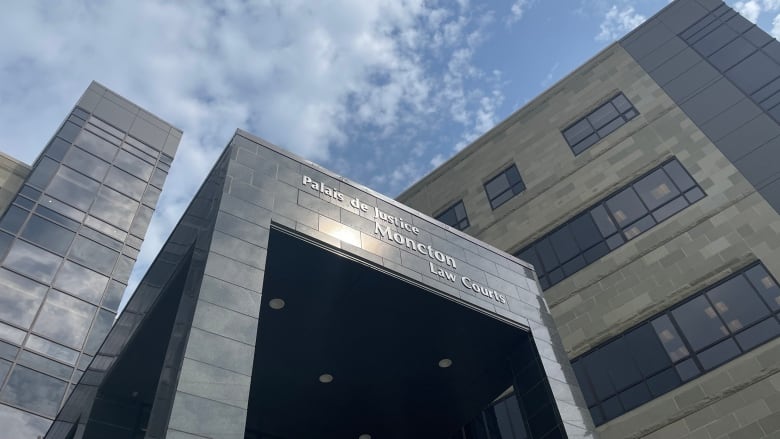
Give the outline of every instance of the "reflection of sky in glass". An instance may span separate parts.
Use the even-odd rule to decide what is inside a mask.
[[[39,248],[18,240],[14,242],[5,260],[5,266],[19,272],[46,283],[51,282],[52,278],[62,259],[60,257],[45,251]]]
[[[66,167],[61,166],[57,173],[50,183],[46,190],[47,193],[61,200],[68,200],[68,203],[82,210],[88,209],[99,187],[99,183],[86,177],[81,174]]]
[[[0,394],[0,399],[28,409],[52,416],[56,416],[61,401],[65,393],[67,383],[21,366],[17,366],[13,371],[4,389]]]
[[[66,363],[73,365],[75,364],[79,354],[78,352],[31,334],[28,338],[24,346],[30,350],[45,354],[49,356],[60,360]]]
[[[107,185],[127,195],[136,200],[140,200],[146,187],[146,181],[141,180],[120,169],[113,167],[110,171],[104,182]]]
[[[152,174],[154,168],[152,165],[145,162],[124,150],[121,149],[115,160],[114,165],[127,171],[127,172],[144,180],[148,180]]]
[[[82,346],[95,312],[96,307],[52,289],[47,297],[32,329],[37,333],[43,335],[52,340],[78,349]]]
[[[92,269],[105,273],[111,273],[111,272],[118,257],[119,253],[106,247],[92,241],[81,236],[77,236],[70,250],[69,258],[82,263]]]
[[[103,220],[124,230],[128,230],[139,204],[128,197],[106,187],[102,187],[90,211],[91,214]]]
[[[57,288],[93,303],[98,303],[108,282],[107,277],[88,269],[69,261],[65,261],[57,275],[53,286]]]
[[[50,425],[50,421],[5,405],[0,405],[0,426],[2,426],[2,431],[4,435],[9,438],[32,438],[43,437]]]
[[[26,332],[0,322],[0,339],[12,342],[13,343],[21,345],[24,339]],[[2,303],[0,300],[0,307]]]
[[[47,289],[45,286],[11,272],[4,269],[0,269],[0,285],[3,290],[3,294],[0,294],[0,318],[5,321],[27,328],[31,323]]]
[[[111,328],[113,322],[115,317],[115,314],[102,309],[99,312],[91,332],[84,351],[87,353],[92,354],[96,353],[98,349],[104,340],[105,336]]]

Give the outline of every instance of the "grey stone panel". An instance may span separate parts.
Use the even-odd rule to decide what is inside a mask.
[[[744,98],[744,94],[725,78],[721,78],[702,91],[681,104],[680,106],[697,125],[701,126],[730,107],[731,107]]]
[[[762,195],[771,205],[776,206],[780,206],[780,180],[776,180],[769,183],[762,187],[759,191]],[[776,161],[772,163],[777,163]]]
[[[779,136],[780,136],[780,126],[770,118],[764,114],[760,114],[759,116],[742,126],[736,128],[730,133],[719,140],[716,144],[723,154],[733,162],[735,162],[760,146]]]
[[[679,35],[690,42],[697,53],[691,53],[690,49],[683,50],[691,57],[672,59],[654,68],[654,61],[664,54],[679,50],[672,37],[665,36],[659,45],[648,41],[645,46],[655,44],[653,51],[643,50],[642,37],[651,33],[646,31],[622,40],[621,44],[702,130],[757,189],[774,178],[775,174],[765,163],[780,162],[780,151],[774,145],[774,139],[780,136],[780,129],[774,113],[763,113],[778,103],[772,96],[780,87],[780,67],[773,58],[774,53],[780,60],[780,47],[769,36],[724,5],[718,7],[718,11],[685,30],[670,24],[672,9],[688,17],[704,17],[705,13],[695,1],[678,1],[654,18],[668,25],[670,31],[683,32]],[[702,59],[699,54],[707,56],[708,60],[702,60],[680,73],[694,59]],[[726,25],[715,16],[728,17]],[[762,102],[762,110],[753,102]],[[779,212],[780,205],[772,204]],[[661,28],[653,24],[652,29]]]
[[[244,168],[236,168],[243,182],[252,174],[251,185],[233,181],[229,192],[223,199],[223,205],[238,203],[234,196],[241,198],[243,207],[255,205],[258,190],[270,194],[265,204],[270,213],[270,224],[280,224],[371,263],[382,264],[385,268],[429,287],[458,301],[499,317],[528,325],[532,320],[537,328],[545,327],[551,323],[546,306],[540,307],[539,293],[532,271],[501,252],[487,248],[449,228],[445,228],[375,193],[321,169],[305,163],[301,165],[296,158],[280,151],[240,131],[231,143],[239,149],[233,156]],[[460,281],[461,276],[504,294],[508,303],[504,304],[484,294],[463,286]],[[393,239],[393,232],[451,257],[454,267],[437,260],[400,238]],[[582,437],[589,437],[590,433],[581,411],[579,428],[576,417],[572,418],[570,428]],[[551,367],[554,361],[566,361],[564,356],[548,353],[555,358],[548,366],[558,379],[566,383],[563,373],[568,364]],[[580,391],[568,383],[559,388],[562,402]],[[456,274],[455,280],[446,279],[431,271],[431,265]],[[558,339],[554,329],[542,333],[545,343]],[[250,221],[239,209],[229,208],[230,214]],[[393,218],[386,221],[375,217],[376,209]],[[225,282],[234,283],[233,276],[222,276]],[[390,231],[391,236],[382,236],[380,229]],[[257,288],[243,285],[247,288],[260,292]],[[401,227],[399,220],[404,222],[408,228]],[[241,194],[233,190],[241,186]]]
[[[734,161],[734,164],[751,184],[758,189],[763,195],[765,185],[780,176],[780,149],[780,138],[775,138],[740,158]]]
[[[747,97],[743,97],[740,101],[708,121],[699,125],[702,131],[715,143],[733,131],[735,128],[743,125],[755,118],[761,113],[761,109],[757,106]]]

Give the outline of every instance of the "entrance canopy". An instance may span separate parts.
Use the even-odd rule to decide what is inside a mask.
[[[508,355],[529,339],[527,332],[362,262],[278,229],[272,229],[269,242],[247,420],[247,437],[266,438],[362,438],[420,438],[450,437],[513,384]]]

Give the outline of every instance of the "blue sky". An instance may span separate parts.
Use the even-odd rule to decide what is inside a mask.
[[[131,281],[131,289],[146,269],[236,127],[248,131],[392,197],[666,5],[668,0],[472,0],[432,1],[414,0],[250,1],[230,0],[220,3],[203,0],[183,2],[98,0],[66,1],[21,0],[4,6],[0,27],[0,150],[31,164],[91,80],[98,81],[185,131],[183,139]],[[780,35],[780,0],[727,1],[771,34]]]

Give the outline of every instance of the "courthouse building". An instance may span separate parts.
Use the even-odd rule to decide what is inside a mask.
[[[8,208],[0,220],[0,433],[15,438],[354,438],[759,438],[780,436],[780,156],[780,44],[718,0],[677,0],[618,42],[610,46],[393,200],[348,180],[238,129],[112,328],[111,321],[182,133],[97,84],[92,84],[32,168],[0,157],[0,197]]]
[[[759,438],[780,436],[780,288],[780,124],[780,43],[719,1],[678,0],[583,65],[403,193],[397,200],[532,263],[600,438]]]

